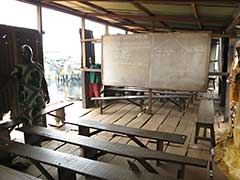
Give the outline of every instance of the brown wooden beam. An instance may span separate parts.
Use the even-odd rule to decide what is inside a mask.
[[[197,7],[198,6],[194,3],[190,4],[192,5],[193,12],[196,20],[197,20],[197,24],[198,24],[200,30],[202,30],[202,25],[200,21],[199,20],[199,15]]]
[[[153,14],[150,10],[138,3],[134,2],[132,4],[137,8],[142,11],[146,14],[150,16],[155,16],[155,14]],[[164,26],[166,28],[172,31],[173,31],[175,30],[162,21],[160,21],[160,24]]]
[[[240,0],[84,0],[87,2],[115,2],[120,3],[118,2],[125,3],[134,3],[132,2],[140,3],[157,4],[163,3],[164,4],[181,4],[185,5],[188,4],[188,5],[192,3],[199,4],[214,4],[218,5],[219,4],[232,4],[237,5],[235,4],[240,4]],[[61,1],[67,1],[65,0],[41,0],[44,2]]]
[[[93,3],[89,2],[86,0],[77,0],[77,1],[90,7],[95,9],[106,13],[110,15],[109,18],[114,19],[114,18],[120,21],[122,21],[130,23],[133,25],[137,26],[146,30],[150,30],[149,29],[132,21],[125,18],[117,17],[116,16],[119,15],[115,13],[100,6],[96,5]],[[112,15],[117,15],[114,17],[112,18],[111,14]]]
[[[87,15],[92,16],[96,16],[109,17],[107,18],[114,17],[118,17],[130,19],[140,21],[164,21],[181,22],[186,22],[197,23],[197,21],[194,17],[188,16],[182,16],[164,15],[160,15],[150,16],[142,15],[124,14],[118,15],[114,14],[108,15],[110,14],[98,13],[87,13]],[[210,18],[202,17],[198,20],[202,23],[214,23],[218,24],[227,23],[225,22],[227,21],[222,18]]]
[[[86,18],[93,21],[104,24],[119,28],[124,30],[129,31],[136,33],[138,33],[139,29],[137,30],[125,27],[124,24],[120,23],[112,23],[97,17],[91,16],[86,15],[86,14],[76,10],[68,8],[64,6],[58,4],[52,3],[46,3],[42,2],[40,3],[42,7],[48,8],[65,13],[77,16],[82,18]],[[39,4],[39,3],[33,0],[18,0],[18,1],[35,5]],[[127,25],[130,26],[132,25]]]
[[[142,11],[146,14],[150,16],[154,16],[154,14],[149,10],[145,7],[138,3],[134,2],[132,4],[138,9]]]
[[[231,30],[232,32],[235,28],[237,24],[238,25],[240,22],[240,6],[236,11],[233,16],[234,19],[233,20],[228,26],[226,29],[226,33],[231,33]]]

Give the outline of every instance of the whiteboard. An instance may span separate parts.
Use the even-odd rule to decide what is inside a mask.
[[[177,90],[198,91],[205,91],[207,87],[208,79],[210,44],[210,34],[206,32],[190,33],[181,33],[177,32],[175,33],[162,33],[140,34],[106,36],[103,37],[103,84],[113,86],[132,86],[157,89]]]

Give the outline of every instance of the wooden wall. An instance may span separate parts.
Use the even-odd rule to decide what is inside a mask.
[[[15,64],[22,63],[22,60],[20,48],[22,45],[27,44],[31,46],[33,50],[34,55],[33,56],[34,61],[38,62],[43,64],[43,60],[42,41],[40,33],[36,30],[14,27],[10,26],[0,25],[0,121],[2,118],[2,114],[7,112],[11,110],[11,117],[17,117],[18,115],[16,92],[16,83],[14,80],[10,81],[10,74],[13,69]]]

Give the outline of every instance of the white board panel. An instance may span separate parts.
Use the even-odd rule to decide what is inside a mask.
[[[132,86],[150,88],[174,90],[203,91],[207,89],[209,62],[210,40],[210,33],[154,33],[152,34],[143,34],[123,35],[107,36],[103,37],[103,85],[122,86]]]
[[[152,42],[148,35],[142,35],[138,35],[130,36],[125,35],[109,36],[105,36],[103,39],[103,82],[105,85],[126,86],[130,86],[147,87],[149,84],[149,64],[151,56],[151,46]]]

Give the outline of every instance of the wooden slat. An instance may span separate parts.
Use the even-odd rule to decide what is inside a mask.
[[[214,107],[213,100],[211,99],[207,100],[209,99],[202,99],[200,103],[198,117],[197,122],[207,124],[213,124],[214,122]]]
[[[120,100],[135,99],[148,99],[149,97],[150,96],[146,96],[142,95],[144,96],[115,96],[99,97],[92,97],[91,100]],[[189,98],[189,96],[185,95],[161,95],[157,96],[152,96],[152,99],[163,99],[178,98]]]
[[[41,179],[32,176],[25,173],[20,172],[13,169],[11,169],[7,167],[0,165],[0,172],[1,176],[0,174],[2,180],[39,180]]]
[[[165,153],[158,151],[149,150],[145,148],[141,148],[132,146],[128,146],[121,144],[109,142],[102,141],[87,137],[86,136],[74,135],[67,134],[63,132],[57,130],[53,130],[41,127],[25,127],[17,129],[19,130],[31,135],[39,135],[44,137],[48,137],[52,139],[61,141],[72,144],[90,148],[93,149],[98,150],[109,153],[119,155],[136,159],[157,160],[161,160],[163,161],[177,163],[202,167],[206,167],[207,166],[207,162],[199,159],[194,159],[192,158],[190,159],[183,156],[179,156],[172,154]]]
[[[73,104],[73,102],[68,102],[64,101],[62,102],[61,102],[51,105],[48,106],[42,110],[42,115],[44,115],[60,109],[63,108],[64,108]]]
[[[148,138],[158,140],[166,141],[170,142],[183,144],[185,142],[186,136],[177,134],[174,134],[162,132],[158,132],[146,130],[144,130],[136,128],[127,127],[118,125],[103,123],[98,122],[89,120],[77,120],[73,121],[66,121],[65,123],[92,128],[110,132],[136,136],[139,137]],[[134,125],[132,125],[132,121],[129,125],[130,126],[137,127]]]
[[[132,180],[136,179],[137,180],[141,179],[145,180],[164,179],[162,180],[172,179],[163,177],[153,174],[139,174],[137,175],[130,171],[123,168],[120,168],[117,166],[95,161],[80,157],[68,154],[50,150],[19,143],[0,138],[0,143],[1,141],[0,150],[2,151],[11,153],[34,160],[51,165],[57,167],[61,167],[66,169],[71,170],[77,173],[91,177],[109,180],[125,180],[127,179]]]

